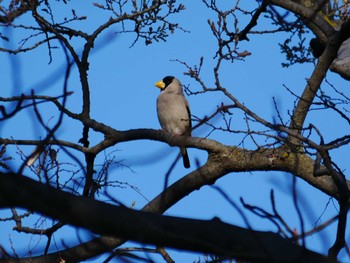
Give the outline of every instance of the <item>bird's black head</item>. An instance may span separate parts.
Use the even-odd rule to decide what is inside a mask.
[[[171,82],[172,84],[172,82],[174,78],[173,76],[167,76],[163,78],[163,81],[165,85],[165,89]]]

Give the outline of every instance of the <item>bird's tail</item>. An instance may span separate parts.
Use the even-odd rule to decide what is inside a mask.
[[[187,149],[183,147],[181,149],[180,147],[182,157],[183,159],[183,164],[185,168],[190,168],[190,163],[187,151]]]

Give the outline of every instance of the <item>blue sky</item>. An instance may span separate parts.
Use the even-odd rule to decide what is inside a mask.
[[[177,31],[164,42],[155,43],[146,47],[141,41],[131,48],[135,34],[114,34],[119,30],[117,25],[113,26],[101,35],[90,58],[89,78],[91,91],[91,117],[118,130],[145,128],[159,129],[155,106],[159,90],[152,85],[167,75],[173,75],[179,78],[184,85],[188,85],[195,90],[199,88],[197,84],[182,73],[187,70],[179,63],[172,60],[178,59],[191,65],[199,63],[199,57],[204,56],[203,78],[209,86],[214,84],[212,70],[215,47],[215,40],[210,33],[207,18],[215,19],[215,14],[209,12],[200,1],[189,1],[186,5],[186,10],[174,18],[182,27],[190,32]],[[244,60],[224,64],[221,74],[222,82],[229,91],[248,107],[263,117],[270,121],[276,116],[272,96],[279,102],[279,110],[286,119],[293,108],[294,97],[286,91],[283,85],[300,94],[313,69],[313,65],[298,65],[287,69],[280,66],[284,59],[277,42],[284,40],[284,34],[272,34],[267,36],[255,35],[249,36],[250,40],[240,44],[241,51],[248,50],[253,54]],[[111,170],[110,175],[113,179],[125,182],[137,188],[141,194],[129,187],[110,189],[116,198],[129,206],[135,201],[135,209],[139,209],[161,192],[164,184],[164,174],[178,153],[178,149],[155,141],[135,141],[121,144],[106,150],[104,154],[98,155],[97,163],[102,163],[106,155],[115,155],[116,160],[123,160],[123,164],[130,167],[117,167]],[[38,94],[60,95],[62,89],[64,72],[64,57],[61,49],[53,50],[53,63],[49,64],[47,48],[44,46],[36,50],[15,56],[9,56],[0,52],[0,60],[4,66],[0,66],[0,75],[4,79],[0,96],[9,96],[29,93],[32,88]],[[217,181],[215,185],[221,188],[238,204],[241,196],[248,203],[270,210],[269,195],[271,189],[275,190],[278,210],[291,227],[299,228],[299,222],[292,201],[291,188],[292,176],[281,172],[260,172],[258,173],[232,173]],[[216,216],[229,223],[244,226],[242,219],[232,206],[212,187],[206,186],[188,196],[166,212],[167,215],[207,219]],[[332,203],[327,206],[329,198],[298,179],[298,192],[306,222],[306,230],[310,229],[320,217],[320,223],[337,213],[337,209]],[[1,123],[0,136],[7,138],[11,136],[17,139],[37,139],[45,136],[45,131],[32,121],[33,112],[29,110],[20,114],[12,121]],[[227,103],[228,99],[216,93],[188,97],[192,113],[200,118],[210,114],[223,102]],[[349,127],[335,122],[331,114],[314,111],[308,120],[317,126],[325,135],[326,140],[330,140],[348,131]],[[109,15],[91,6],[94,1],[85,1],[84,4],[75,2],[77,14],[87,15],[87,20],[76,24],[83,30],[93,31],[97,24],[108,20]],[[308,248],[325,253],[333,242],[335,225],[321,235],[314,235],[307,240]],[[79,112],[81,108],[81,91],[76,68],[73,69],[67,90],[75,92],[68,98],[68,107],[75,112]],[[58,138],[77,142],[81,136],[82,127],[65,117],[66,122],[56,134]],[[230,145],[239,145],[243,136],[215,132],[208,137]],[[7,248],[12,238],[24,251],[29,243],[18,240],[18,234],[11,234],[0,237],[0,244]],[[200,256],[171,250],[170,255],[178,262],[192,262]],[[275,230],[268,222],[250,215],[247,211],[251,223],[258,230]],[[58,117],[54,107],[47,105],[40,106],[46,120],[54,123]],[[194,168],[196,159],[203,165],[206,159],[206,153],[190,148],[189,155]],[[179,162],[170,177],[170,183],[184,176],[187,172]],[[329,73],[326,78],[337,87],[349,85],[334,73]],[[241,114],[233,111],[233,129],[245,129]],[[347,170],[349,165],[343,151],[336,151],[333,157]],[[55,239],[60,244],[62,237],[66,241],[74,242],[68,228]],[[193,132],[193,136],[207,136],[211,129],[203,127]],[[92,145],[103,139],[102,135],[91,133]],[[268,21],[263,19],[263,23],[255,29],[271,28]],[[16,154],[11,166],[16,167],[22,162]],[[1,223],[0,228],[1,232],[11,229],[8,223]],[[24,35],[13,32],[14,44]],[[244,27],[249,17],[241,17],[240,28]],[[32,151],[32,147],[21,147],[27,155]],[[24,16],[17,23],[24,22],[29,18]],[[77,50],[81,49],[81,42],[76,42]],[[64,16],[64,8],[56,14]],[[248,148],[252,146],[248,143],[244,146]],[[338,129],[329,129],[336,125]]]

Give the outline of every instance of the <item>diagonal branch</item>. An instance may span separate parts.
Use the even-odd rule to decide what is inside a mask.
[[[304,125],[305,120],[311,106],[314,100],[324,78],[331,64],[336,57],[337,51],[339,47],[338,45],[328,45],[323,54],[319,59],[315,68],[310,78],[307,82],[306,86],[302,95],[298,102],[293,114],[291,124],[291,128],[295,129],[300,131]]]
[[[234,258],[247,259],[252,259],[256,261],[299,262],[335,262],[323,256],[300,247],[270,232],[253,231],[224,223],[216,219],[208,221],[172,217],[137,211],[123,207],[119,207],[82,197],[75,196],[36,182],[23,176],[12,173],[0,173],[0,203],[1,207],[16,206],[24,207],[77,226],[86,228],[96,233],[118,236],[140,242],[191,250],[196,251],[203,251]],[[11,260],[5,259],[0,262],[11,262]],[[62,254],[60,259],[65,260]]]

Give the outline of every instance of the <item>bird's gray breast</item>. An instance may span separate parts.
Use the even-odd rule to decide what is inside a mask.
[[[173,94],[169,94],[162,92],[159,96],[157,100],[157,112],[159,121],[163,129],[173,134],[181,135],[182,134],[186,134],[188,131],[190,126],[189,121],[190,116],[188,114],[186,99],[183,95]]]

